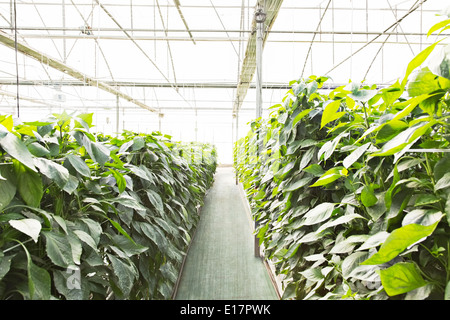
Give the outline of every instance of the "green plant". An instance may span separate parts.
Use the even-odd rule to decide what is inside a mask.
[[[448,73],[449,59],[447,54],[431,60],[429,66],[414,72],[436,48],[434,43],[412,60],[403,79],[386,88],[350,83],[327,93],[320,90],[327,77],[314,77],[293,82],[281,104],[275,105],[269,120],[256,119],[249,134],[235,144],[235,167],[247,193],[254,217],[258,222],[257,235],[265,249],[266,258],[274,261],[277,274],[285,276],[284,299],[444,299],[450,296],[450,220],[449,125],[449,102],[450,80]],[[430,33],[448,28],[447,20],[430,29]]]
[[[12,116],[0,116],[0,298],[5,299],[170,299],[184,255],[199,217],[198,209],[203,203],[203,196],[212,183],[216,160],[215,149],[211,146],[195,145],[194,149],[203,148],[210,150],[202,160],[187,161],[177,153],[181,145],[160,134],[138,134],[126,131],[117,137],[91,133],[92,114],[70,114],[64,113],[50,116],[44,120],[13,125]]]

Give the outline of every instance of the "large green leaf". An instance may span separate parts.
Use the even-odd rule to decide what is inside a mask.
[[[294,179],[288,184],[283,188],[283,191],[290,192],[290,191],[294,191],[309,184],[312,180],[314,178],[310,177],[306,177],[304,178],[298,179]]]
[[[305,220],[304,218],[303,224],[306,225],[313,225],[324,221],[330,218],[333,212],[334,208],[334,204],[332,203],[325,202],[318,205],[312,209],[307,212],[304,216]]]
[[[345,168],[340,166],[328,170],[313,184],[309,187],[313,187],[324,186],[331,183],[340,178],[343,177],[347,176],[348,172],[349,171]]]
[[[34,264],[30,255],[28,251],[25,246],[21,244],[26,254],[27,258],[27,267],[28,285],[30,298],[34,300],[49,300],[51,296],[51,279],[49,273],[44,269]]]
[[[386,292],[389,296],[393,296],[405,293],[423,286],[427,284],[421,275],[414,263],[398,263],[386,269],[380,270],[380,276],[382,284]]]
[[[388,262],[396,257],[408,247],[432,234],[440,221],[437,222],[429,226],[424,226],[416,224],[408,224],[393,231],[380,248],[378,252],[362,263],[364,265],[374,265]]]
[[[392,139],[384,144],[380,150],[375,152],[370,155],[374,156],[389,156],[401,151],[403,149],[408,145],[416,140],[426,133],[426,131],[435,124],[435,121],[423,121],[413,125],[407,129],[403,131],[397,135]]]
[[[368,185],[370,186],[364,186],[364,187],[361,193],[361,200],[362,204],[366,207],[370,207],[375,205],[378,201],[378,200],[374,192],[374,189],[372,185]]]
[[[29,218],[26,219],[14,220],[10,220],[9,223],[12,227],[29,236],[33,239],[36,244],[42,227],[40,221],[35,219]]]
[[[15,182],[15,178],[12,165],[0,165],[0,177],[4,179],[0,179],[0,212],[9,204],[14,197],[16,193],[17,189]]]
[[[440,89],[439,83],[436,75],[431,72],[428,67],[424,67],[408,82],[408,86],[407,90],[410,97],[414,97],[433,92]]]
[[[66,159],[72,166],[75,170],[83,176],[87,177],[91,177],[91,174],[90,169],[83,159],[79,156],[71,154],[66,155]]]
[[[41,173],[46,176],[50,179],[54,181],[62,190],[69,180],[69,173],[67,169],[61,165],[50,160],[43,158],[35,158],[34,163]]]
[[[344,215],[334,220],[329,221],[323,224],[318,228],[316,232],[319,233],[328,228],[347,223],[355,219],[364,219],[364,217],[358,214],[346,214],[348,215]]]
[[[445,79],[450,79],[450,45],[447,44],[447,45],[441,48],[440,47],[440,52],[436,55],[431,60],[428,64],[428,65],[430,69],[434,74],[439,76]],[[446,83],[448,84],[448,80]]]
[[[111,263],[114,273],[117,284],[123,294],[123,298],[127,298],[133,286],[134,282],[138,275],[135,268],[130,260],[123,260],[118,258],[113,255],[108,253],[107,255]]]
[[[117,186],[120,194],[121,193],[126,190],[127,184],[126,180],[123,175],[123,174],[118,171],[114,169],[109,168],[109,170],[113,175],[116,181]]]
[[[348,169],[351,165],[357,161],[366,151],[370,146],[372,144],[369,142],[357,148],[343,160],[343,164],[344,168]]]
[[[423,50],[411,60],[407,67],[407,69],[404,77],[401,83],[402,87],[405,87],[407,81],[409,76],[412,72],[414,70],[422,64],[428,57],[440,41],[438,41]]]
[[[14,169],[16,174],[17,180],[17,187],[20,195],[25,203],[30,206],[39,208],[41,200],[44,193],[42,179],[40,175],[37,172],[33,171],[21,163],[15,160],[14,165]]]
[[[434,186],[435,191],[447,188],[450,186],[450,172],[447,172],[436,182],[435,187]]]
[[[46,240],[46,252],[48,256],[54,264],[60,267],[67,268],[67,267],[75,264],[73,258],[71,245],[68,239],[65,235],[51,231],[41,231]]]
[[[329,123],[341,117],[346,113],[344,112],[336,112],[339,110],[341,101],[339,100],[334,100],[336,101],[329,102],[325,107],[322,115],[321,122],[321,127],[319,128],[322,128]]]
[[[37,172],[36,168],[35,168],[32,155],[28,149],[24,142],[15,135],[7,130],[4,126],[0,124],[0,140],[0,145],[7,153],[27,167],[32,171]]]
[[[147,191],[146,189],[147,196],[148,198],[152,204],[160,213],[164,213],[164,205],[160,195],[156,192],[150,189],[148,189]]]

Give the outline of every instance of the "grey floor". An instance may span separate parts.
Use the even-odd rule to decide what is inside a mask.
[[[180,300],[203,300],[207,299],[216,300],[273,300],[278,298],[268,272],[262,260],[254,255],[254,239],[252,233],[251,222],[246,211],[244,200],[235,181],[233,167],[217,167],[214,184],[207,195],[201,213],[201,217],[197,230],[187,257],[175,299]]]

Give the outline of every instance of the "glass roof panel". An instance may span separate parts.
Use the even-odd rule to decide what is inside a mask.
[[[4,0],[0,0],[0,34],[2,38],[0,49],[0,112],[16,115],[17,109],[16,94],[20,93],[21,120],[36,119],[47,113],[63,111],[94,112],[97,130],[112,134],[123,129],[146,131],[161,130],[181,140],[213,141],[218,145],[222,163],[230,163],[232,140],[248,131],[247,123],[255,117],[255,77],[246,94],[238,115],[239,129],[234,129],[232,111],[236,96],[236,89],[243,66],[248,40],[253,35],[252,22],[257,0]],[[263,108],[265,117],[271,105],[279,103],[286,92],[289,81],[311,75],[329,75],[333,86],[353,81],[382,85],[393,83],[402,76],[409,61],[429,44],[448,35],[426,37],[428,29],[443,18],[436,15],[443,9],[443,0],[314,0],[308,1],[284,0],[268,33],[264,48],[262,65],[263,95]],[[5,43],[15,37],[14,18],[16,16],[18,41],[28,52],[19,51],[17,55],[19,86],[17,86],[15,47]],[[51,65],[46,58],[52,59],[70,70],[63,71]],[[131,99],[119,98],[104,87],[118,90]],[[164,114],[163,117],[136,104],[132,99]],[[265,0],[266,6],[277,0]],[[36,58],[30,58],[30,50]]]

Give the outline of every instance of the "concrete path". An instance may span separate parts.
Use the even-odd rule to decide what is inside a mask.
[[[235,181],[233,167],[217,167],[214,184],[207,195],[195,236],[187,256],[175,300],[269,300],[278,299],[275,289],[270,279],[269,274],[261,258],[255,257],[254,252],[254,239],[252,233],[251,222],[245,206],[244,200]]]

